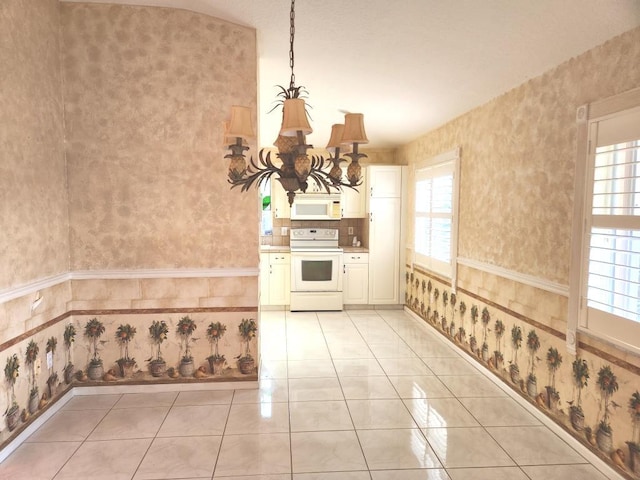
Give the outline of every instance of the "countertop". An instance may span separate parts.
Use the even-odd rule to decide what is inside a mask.
[[[282,246],[264,245],[260,245],[260,252],[263,253],[290,253],[290,247],[288,246]]]
[[[287,246],[260,245],[260,253],[290,253],[290,248],[291,247]],[[342,246],[344,253],[368,253],[368,248],[363,247]]]
[[[362,247],[343,246],[345,247],[342,247],[344,251],[344,253],[368,253],[368,248]]]

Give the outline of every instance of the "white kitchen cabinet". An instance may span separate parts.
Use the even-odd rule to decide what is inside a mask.
[[[347,187],[342,187],[341,202],[342,218],[366,218],[366,198],[367,194],[365,169],[363,169],[362,180],[362,185],[358,186],[356,191]],[[346,174],[347,166],[342,167],[343,173],[343,179],[346,178]]]
[[[352,304],[368,304],[369,260],[367,253],[344,253],[343,258],[343,271],[344,275],[343,282],[343,303],[347,305]]]
[[[314,181],[310,179],[307,181],[308,185],[307,189],[305,193],[310,194],[325,194],[327,190],[323,187],[319,185]]]
[[[269,253],[262,253],[260,264],[261,270],[260,274],[261,300],[261,305],[276,306],[280,306],[289,305],[290,301],[290,253],[281,253],[271,252]]]
[[[405,175],[406,167],[396,166],[369,166],[368,171],[369,191],[368,200],[369,222],[369,304],[401,304],[404,300],[403,296],[400,271],[401,265],[401,246],[403,226],[402,212],[403,192],[403,182]]]
[[[259,277],[260,297],[260,305],[269,305],[269,299],[270,269],[269,252],[260,252],[260,273]]]
[[[372,165],[366,168],[368,187],[368,193],[370,197],[383,198],[381,197],[390,198],[402,197],[403,169],[401,166],[377,165]]]
[[[290,218],[291,214],[291,209],[288,200],[287,192],[283,188],[281,183],[274,177],[271,177],[271,197],[273,217],[276,218]]]
[[[371,304],[399,304],[400,240],[401,198],[379,198],[371,197],[370,202],[369,255],[370,266],[369,271],[369,298]]]

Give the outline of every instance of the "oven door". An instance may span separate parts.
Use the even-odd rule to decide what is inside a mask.
[[[291,250],[291,292],[342,292],[342,251],[299,251]]]

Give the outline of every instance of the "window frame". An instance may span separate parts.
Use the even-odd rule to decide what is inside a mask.
[[[592,230],[592,217],[599,217],[592,212],[594,170],[595,166],[596,140],[595,136],[598,132],[599,123],[625,115],[640,108],[640,87],[621,94],[577,108],[577,152],[574,184],[575,188],[572,236],[572,246],[566,344],[569,352],[576,355],[578,343],[578,333],[603,341],[625,351],[640,353],[640,323],[605,312],[600,312],[588,306],[587,292],[589,276],[590,239]],[[592,312],[591,318],[587,317],[591,308]]]
[[[413,256],[413,264],[444,278],[451,280],[452,289],[455,293],[457,280],[458,240],[460,174],[460,147],[451,150],[414,164],[413,187],[414,191],[413,212],[413,236],[412,240]],[[416,224],[418,216],[416,205],[418,195],[417,182],[425,179],[419,174],[427,170],[440,171],[449,170],[449,163],[453,179],[451,204],[452,208],[451,215],[450,260],[448,265],[444,262],[418,253],[416,249],[416,237],[417,233]],[[449,271],[444,271],[442,265],[447,265]],[[436,175],[430,178],[437,178]]]

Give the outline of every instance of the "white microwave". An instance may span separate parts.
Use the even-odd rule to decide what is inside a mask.
[[[291,210],[291,220],[341,220],[341,206],[339,194],[296,194]]]

